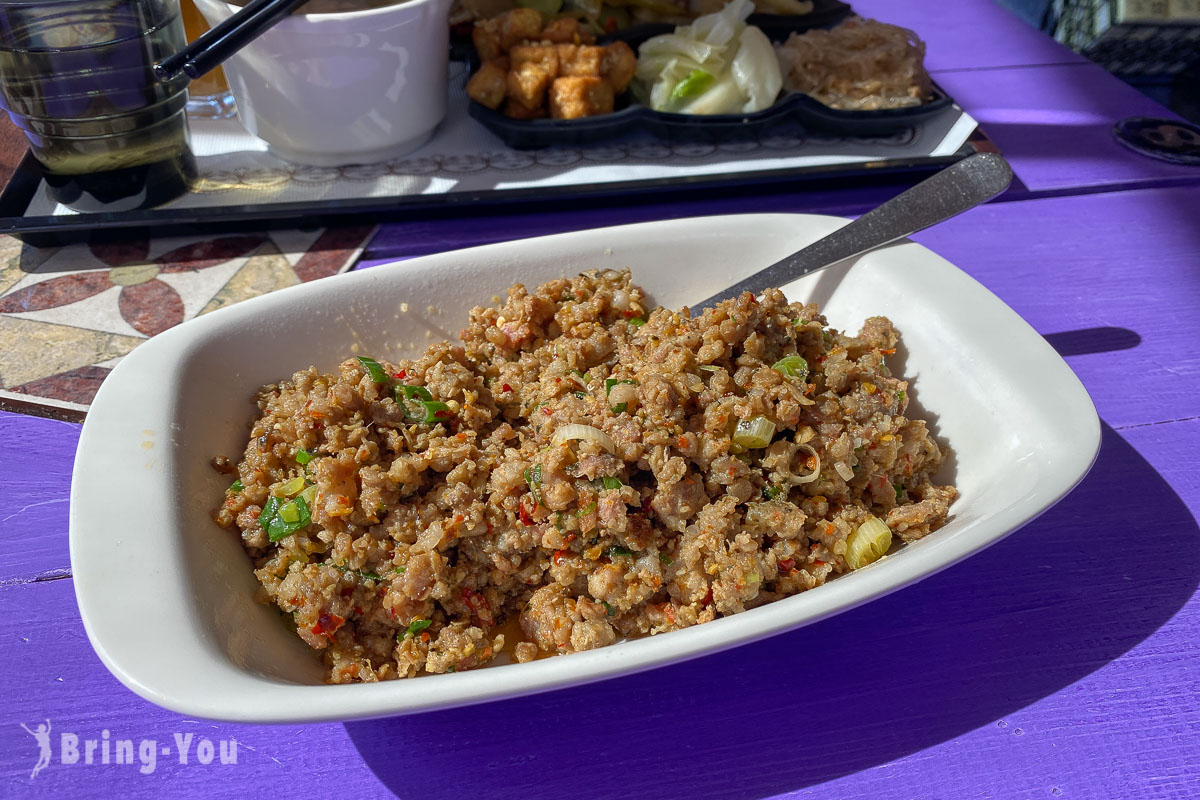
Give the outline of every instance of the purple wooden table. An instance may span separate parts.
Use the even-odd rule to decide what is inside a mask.
[[[1081,486],[1052,511],[999,545],[921,584],[814,626],[721,654],[621,680],[476,707],[373,722],[280,727],[239,726],[184,718],[138,699],[108,674],[91,650],[78,619],[67,554],[67,498],[78,425],[0,413],[0,613],[7,624],[0,666],[12,686],[0,720],[0,796],[161,797],[285,795],[426,798],[498,797],[1189,798],[1200,796],[1200,353],[1200,171],[1172,170],[1138,158],[1089,133],[1072,146],[1052,130],[1093,115],[1083,127],[1099,127],[1126,113],[1163,113],[1103,74],[1020,27],[1008,26],[986,0],[908,3],[902,20],[925,31],[920,11],[951,6],[959,30],[972,30],[971,15],[1009,45],[929,35],[941,47],[934,64],[968,66],[975,54],[990,68],[940,73],[968,109],[1005,127],[993,135],[1011,155],[1023,189],[916,237],[979,279],[1046,335],[1085,382],[1104,424],[1099,462]],[[788,191],[390,226],[375,241],[364,264],[502,239],[640,220],[739,211],[820,211],[853,215],[894,189],[812,192]],[[101,763],[105,737],[153,743],[133,765]],[[51,762],[31,781],[40,749],[25,729],[50,722]],[[236,764],[220,764],[220,745],[237,741]],[[885,19],[889,4],[876,0],[856,5]],[[76,764],[60,736],[78,738]],[[87,740],[97,740],[93,764],[85,764]]]

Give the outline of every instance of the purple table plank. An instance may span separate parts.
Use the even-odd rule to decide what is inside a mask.
[[[1079,65],[948,73],[935,76],[939,83],[976,119],[1010,162],[1022,183],[1034,192],[1095,187],[1170,179],[1200,181],[1200,167],[1177,166],[1138,155],[1120,145],[1110,133],[1114,124],[1126,116],[1177,117],[1172,113],[1097,66],[1087,63]]]
[[[379,796],[387,788],[400,797],[444,798],[659,797],[1056,797],[1193,797],[1200,788],[1194,727],[1200,723],[1200,662],[1194,633],[1200,625],[1200,530],[1197,526],[1200,420],[1105,432],[1098,464],[1078,490],[1040,520],[984,553],[909,589],[808,628],[693,662],[578,689],[414,717],[341,725],[258,727],[190,721],[150,706],[119,686],[100,666],[82,634],[69,579],[0,588],[0,612],[11,623],[0,666],[25,682],[0,723],[1,780],[8,796],[154,797],[241,796],[277,789],[302,774],[308,796]],[[153,774],[141,775],[137,765],[63,764],[60,733],[101,740],[105,728],[113,739],[154,739],[160,749]],[[173,734],[239,742],[237,764],[178,764]],[[52,761],[34,781],[28,777],[39,755],[34,740],[19,728],[50,717]],[[1131,558],[1130,542],[1153,558]]]
[[[1196,416],[1200,411],[1200,348],[1195,344],[1200,325],[1200,223],[1200,186],[990,204],[916,235],[916,239],[978,278],[1059,348],[1089,390],[1103,420],[1117,428]]]
[[[1041,65],[1085,62],[1083,58],[1030,26],[992,0],[908,0],[904,3],[893,0],[853,0],[852,5],[860,15],[913,29],[927,44],[927,67],[932,71]]]
[[[79,618],[70,578],[21,586],[0,587],[0,607],[9,622],[0,654],[0,667],[5,675],[22,676],[22,690],[10,694],[0,725],[0,746],[4,758],[0,767],[0,796],[137,798],[194,797],[246,797],[248,786],[283,787],[303,774],[309,797],[370,796],[382,793],[368,775],[355,781],[354,776],[364,774],[342,725],[253,727],[184,718],[139,699],[108,673],[90,647]],[[35,779],[29,779],[39,753],[35,740],[19,727],[20,722],[32,728],[50,718],[52,761]],[[134,763],[116,764],[114,748],[108,765],[102,764],[103,731],[109,731],[110,742],[127,738],[134,743]],[[79,761],[64,764],[63,733],[79,737]],[[202,739],[208,739],[214,746],[214,756],[208,765],[196,761]],[[187,765],[181,763],[175,736],[191,737]],[[236,740],[236,763],[220,763],[220,741],[226,741],[226,756],[232,756],[230,740]],[[101,742],[90,765],[85,762],[87,739]],[[142,740],[156,740],[155,757],[140,752]],[[354,783],[358,792],[342,795],[338,788]]]
[[[0,467],[0,539],[3,544],[3,553],[0,557],[0,585],[67,572],[69,565],[66,537],[70,477],[80,425],[0,411],[0,441],[4,442]]]

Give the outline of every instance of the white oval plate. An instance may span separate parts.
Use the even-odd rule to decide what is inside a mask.
[[[102,385],[83,428],[74,468],[70,520],[71,558],[79,607],[90,640],[105,665],[128,687],[154,703],[188,715],[233,721],[288,722],[378,717],[468,704],[590,682],[703,655],[812,623],[913,583],[983,549],[1043,513],[1083,478],[1097,454],[1101,433],[1094,407],[1078,379],[1044,340],[1010,308],[956,267],[916,243],[902,243],[784,287],[791,300],[818,300],[833,325],[854,331],[871,314],[889,315],[903,336],[893,367],[912,381],[912,401],[954,453],[948,475],[961,490],[946,527],[878,563],[805,593],[700,626],[577,654],[466,672],[363,685],[323,685],[318,660],[273,610],[254,601],[256,583],[238,537],[217,527],[208,516],[229,482],[208,466],[212,455],[242,452],[257,388],[312,364],[329,370],[352,353],[393,358],[418,352],[433,340],[453,337],[473,305],[487,304],[516,280],[529,285],[591,268],[628,267],[657,303],[675,308],[699,300],[846,223],[841,218],[806,215],[734,215],[639,224],[531,239],[434,255],[296,286],[205,315],[153,338],[125,358]]]

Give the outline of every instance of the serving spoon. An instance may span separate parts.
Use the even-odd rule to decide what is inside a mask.
[[[882,247],[966,211],[995,197],[1008,187],[1012,178],[1012,171],[1005,159],[998,154],[984,153],[970,156],[937,173],[817,241],[706,299],[689,307],[694,316],[722,301],[748,291],[758,294],[768,288],[782,286],[804,276]]]

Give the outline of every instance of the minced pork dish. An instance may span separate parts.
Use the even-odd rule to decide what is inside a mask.
[[[332,375],[310,368],[261,390],[248,444],[239,461],[217,455],[212,465],[235,478],[213,518],[239,533],[267,601],[285,611],[299,636],[323,655],[330,683],[346,683],[442,673],[585,650],[711,621],[816,587],[944,524],[957,490],[931,482],[944,457],[922,420],[907,418],[907,385],[885,363],[898,346],[898,333],[885,317],[869,318],[855,337],[830,329],[814,305],[790,304],[778,290],[728,300],[698,317],[649,305],[628,272],[608,270],[548,282],[534,290],[515,284],[500,308],[474,308],[458,342],[440,342],[412,361],[349,356]]]

